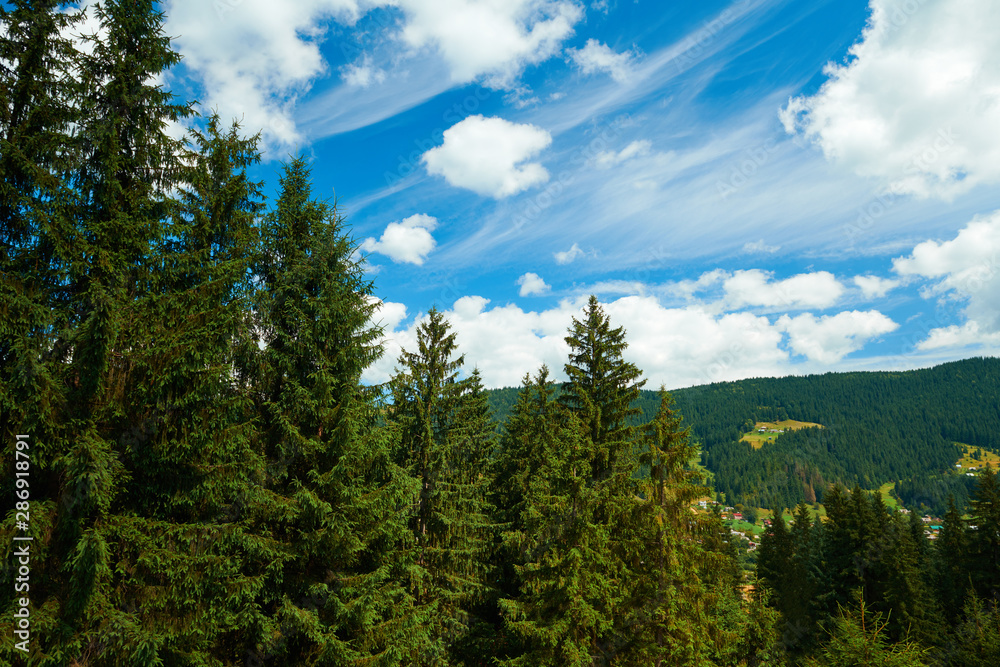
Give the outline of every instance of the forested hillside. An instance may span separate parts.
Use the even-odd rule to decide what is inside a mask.
[[[799,501],[821,501],[825,487],[834,481],[871,489],[889,481],[914,480],[912,498],[933,495],[928,504],[940,505],[948,496],[937,490],[942,483],[929,478],[951,469],[960,455],[955,442],[991,449],[1000,449],[1000,358],[973,358],[932,368],[901,372],[859,372],[736,381],[676,390],[672,394],[703,451],[703,463],[714,475],[715,490],[725,493],[728,501],[778,509],[795,506]],[[822,424],[824,428],[786,432],[758,451],[739,439],[758,422],[791,419]],[[512,390],[490,392],[491,407],[502,422]],[[656,404],[654,392],[644,391],[636,404],[647,416]],[[967,496],[967,481],[953,485],[962,499]]]

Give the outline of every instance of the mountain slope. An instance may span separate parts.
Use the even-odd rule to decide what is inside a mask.
[[[788,507],[802,500],[821,500],[824,489],[832,481],[874,489],[886,482],[943,473],[951,470],[960,453],[955,441],[992,450],[1000,449],[1000,358],[974,358],[930,368],[903,372],[850,372],[797,377],[752,379],[674,390],[678,407],[703,449],[703,463],[714,475],[714,485],[729,501],[764,507]],[[826,428],[810,428],[784,433],[758,451],[739,439],[759,421],[777,421],[787,419],[820,423]],[[490,401],[496,418],[502,422],[517,389],[490,391]],[[644,391],[637,404],[647,418],[655,413],[656,392]]]

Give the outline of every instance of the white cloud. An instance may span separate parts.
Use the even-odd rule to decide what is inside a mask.
[[[654,389],[663,384],[670,388],[757,376],[783,375],[789,372],[787,352],[780,347],[782,336],[765,318],[748,313],[730,313],[719,315],[697,306],[682,308],[664,308],[653,297],[629,296],[607,304],[606,309],[614,324],[624,326],[629,344],[624,356],[638,366],[649,379],[648,387]]]
[[[827,158],[844,165],[861,175],[877,179],[892,192],[950,198],[982,183],[1000,183],[1000,106],[997,102],[1000,86],[1000,6],[992,0],[925,0],[902,3],[891,0],[870,0],[871,17],[860,41],[850,48],[851,61],[841,66],[830,62],[824,70],[829,79],[814,97],[792,99],[780,114],[788,132],[799,130],[820,146]]]
[[[942,349],[952,349],[976,346],[985,344],[990,345],[1000,346],[1000,332],[990,332],[982,331],[976,321],[970,321],[962,325],[953,325],[932,329],[928,334],[928,338],[916,345],[917,349],[923,351]]]
[[[549,174],[541,164],[527,161],[552,143],[552,137],[547,131],[529,124],[516,124],[500,118],[477,115],[464,119],[444,132],[444,143],[424,153],[422,159],[429,173],[444,176],[450,185],[468,189],[480,194],[498,198],[506,197],[547,181]]]
[[[779,307],[786,309],[817,308],[828,308],[836,303],[844,291],[843,287],[831,273],[823,271],[806,274],[799,274],[783,280],[772,281],[772,273],[755,269],[737,271],[723,281],[728,304],[737,308],[746,306]]]
[[[888,292],[901,284],[899,280],[886,279],[870,275],[864,276],[855,276],[853,280],[856,286],[861,289],[863,297],[867,299],[871,299],[884,297]]]
[[[667,284],[665,287],[669,293],[688,300],[693,299],[696,293],[703,292],[714,287],[725,280],[730,274],[721,269],[716,269],[704,273],[696,280],[685,279],[672,283]]]
[[[404,11],[406,18],[401,37],[413,49],[435,48],[447,63],[454,82],[467,83],[485,75],[494,87],[510,87],[525,66],[539,63],[558,53],[564,40],[573,34],[573,26],[584,17],[582,9],[573,2],[565,0],[506,0],[502,1],[450,0],[395,0],[395,4]]]
[[[636,140],[627,145],[625,148],[618,152],[610,151],[603,151],[597,154],[594,158],[594,163],[600,168],[608,168],[625,162],[633,158],[645,156],[649,154],[651,149],[651,142],[647,140]]]
[[[851,311],[818,318],[809,312],[792,318],[783,314],[776,323],[776,327],[789,333],[789,344],[796,353],[804,355],[811,360],[825,364],[833,364],[841,361],[847,354],[859,350],[870,340],[886,333],[894,331],[899,325],[883,314],[877,311]]]
[[[451,308],[443,313],[455,332],[459,353],[466,355],[466,371],[478,366],[487,387],[518,386],[525,372],[535,372],[544,362],[557,373],[562,369],[568,350],[564,340],[570,321],[570,312],[577,312],[565,304],[555,309],[539,312],[526,312],[514,305],[499,306],[487,310],[489,300],[479,296],[466,296],[457,300]],[[364,379],[369,382],[386,382],[393,372],[394,364],[402,349],[413,350],[416,346],[416,329],[426,318],[425,314],[408,325],[386,330],[385,346],[386,354],[367,371]]]
[[[541,277],[534,273],[530,272],[524,274],[517,279],[516,284],[520,286],[519,295],[523,297],[534,295],[542,295],[548,292],[551,288]]]
[[[775,322],[749,312],[719,313],[698,305],[665,308],[654,296],[630,295],[602,304],[613,325],[625,327],[627,346],[623,356],[641,369],[651,389],[663,384],[671,388],[753,377],[786,375],[799,369],[826,370],[873,339],[896,329],[897,325],[879,311],[848,312],[817,318],[813,315],[783,316]],[[517,386],[525,373],[534,373],[544,362],[558,379],[562,379],[568,351],[564,338],[573,316],[579,317],[588,297],[568,298],[549,310],[525,311],[513,304],[491,307],[489,300],[480,296],[464,296],[443,313],[455,332],[459,352],[466,355],[466,368],[479,367],[487,387]],[[385,382],[390,376],[401,348],[413,349],[416,343],[416,329],[426,316],[404,324],[405,309],[399,304],[384,304],[380,316],[386,324],[386,356],[365,373],[367,382]],[[792,363],[789,348],[809,358],[807,362]]]
[[[765,243],[763,239],[756,242],[746,242],[743,247],[743,252],[747,254],[774,254],[780,250],[780,246],[770,246]]]
[[[572,60],[581,70],[585,74],[590,74],[598,72],[606,72],[611,75],[613,79],[619,82],[624,82],[628,79],[635,56],[631,51],[620,53],[614,52],[611,48],[595,39],[589,39],[583,49],[568,49],[567,52]]]
[[[959,333],[965,341],[978,332],[985,342],[992,342],[992,334],[1000,331],[1000,210],[985,216],[977,216],[952,239],[944,242],[928,241],[918,244],[909,256],[897,258],[893,261],[893,268],[900,276],[935,280],[927,296],[940,295],[944,298],[963,300],[966,304],[965,313],[968,323],[961,331],[946,327],[939,333],[931,332],[929,340],[956,340]]]
[[[406,338],[407,328],[400,328],[407,315],[407,307],[401,303],[383,301],[375,297],[370,297],[371,301],[376,302],[377,308],[370,323],[375,326],[381,326],[383,334],[381,341],[384,349],[383,355],[374,363],[362,372],[361,378],[365,383],[376,384],[385,382],[392,376],[395,364],[403,348],[407,346],[412,350],[415,339]]]
[[[574,243],[570,249],[566,251],[560,251],[553,254],[556,263],[560,265],[566,265],[571,263],[581,256],[585,254],[583,250],[581,250],[577,243]]]
[[[613,279],[598,282],[587,286],[581,286],[575,291],[580,294],[603,296],[610,295],[619,296],[626,295],[624,296],[636,295],[645,296],[648,291],[648,287],[645,283],[635,280]]]
[[[201,100],[205,108],[218,110],[223,119],[241,118],[250,132],[263,127],[266,142],[284,147],[302,141],[291,114],[296,97],[309,89],[315,80],[326,73],[326,65],[319,48],[325,22],[334,19],[349,23],[359,16],[359,6],[356,0],[301,0],[283,3],[278,7],[269,0],[248,0],[214,3],[212,12],[206,3],[187,0],[171,0],[166,5],[165,33],[175,36],[174,42],[184,56],[184,66],[201,81],[204,91]]]
[[[320,47],[330,21],[351,25],[372,9],[396,7],[403,13],[399,31],[385,28],[378,37],[381,46],[389,49],[374,64],[369,53],[340,71],[349,88],[368,87],[386,80],[385,65],[391,61],[397,67],[411,55],[436,53],[447,66],[453,83],[465,83],[482,78],[492,87],[515,88],[517,78],[526,66],[539,63],[559,53],[564,40],[573,35],[573,26],[583,18],[583,9],[568,0],[511,0],[504,2],[469,0],[300,0],[276,3],[268,0],[223,0],[210,4],[189,0],[169,0],[165,4],[166,30],[184,56],[184,66],[204,88],[201,99],[206,109],[217,109],[223,118],[241,118],[249,130],[263,129],[265,142],[272,147],[288,147],[305,140],[295,121],[295,105],[329,69]]]
[[[360,88],[367,88],[374,83],[378,84],[383,82],[387,76],[384,71],[373,65],[371,57],[366,55],[360,61],[344,66],[341,70],[341,74],[344,81],[348,85]]]
[[[395,262],[422,265],[427,256],[437,244],[431,233],[437,226],[436,218],[423,214],[416,214],[397,222],[389,223],[380,239],[368,238],[360,245],[361,250],[367,252],[375,252],[388,256]]]
[[[664,308],[652,297],[628,296],[604,305],[614,325],[625,327],[629,345],[625,352],[626,359],[638,365],[653,388],[663,384],[671,388],[753,376],[788,374],[788,353],[780,347],[783,335],[764,318],[747,313],[716,315],[700,308]],[[534,372],[545,362],[559,379],[569,351],[564,339],[573,316],[579,317],[587,297],[563,301],[555,308],[538,312],[524,311],[513,304],[488,308],[489,300],[478,296],[461,297],[445,314],[457,335],[456,339],[460,352],[466,355],[467,369],[478,366],[488,387],[517,386],[526,372]],[[416,328],[423,318],[418,318],[414,323],[387,330],[386,356],[366,372],[366,382],[385,382],[390,376],[401,348],[412,349],[416,342]]]

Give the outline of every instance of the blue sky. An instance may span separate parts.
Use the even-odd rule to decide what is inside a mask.
[[[260,172],[273,186],[281,158],[299,150],[312,158],[316,194],[334,196],[368,258],[386,329],[386,356],[365,375],[370,382],[387,380],[401,347],[413,348],[415,327],[433,305],[447,313],[469,366],[479,366],[488,386],[514,385],[544,362],[561,376],[567,328],[590,292],[598,295],[615,322],[628,330],[629,354],[653,385],[671,388],[744,377],[864,369],[903,369],[1000,351],[1000,42],[1000,7],[989,0],[753,0],[690,2],[543,0],[212,0],[172,0],[162,4],[185,63],[166,78],[171,88],[263,132],[268,157]]]

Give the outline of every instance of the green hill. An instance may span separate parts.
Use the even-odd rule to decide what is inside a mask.
[[[820,500],[828,483],[838,482],[875,490],[885,483],[907,479],[909,496],[947,494],[940,489],[955,486],[941,476],[950,475],[963,450],[955,442],[1000,452],[1000,358],[974,358],[915,371],[832,373],[800,377],[750,379],[681,389],[672,392],[687,423],[702,447],[704,465],[713,473],[715,486],[729,501],[770,508],[794,506],[798,501]],[[759,422],[776,422],[790,419],[821,424],[825,428],[806,428],[783,433],[761,450],[740,439]],[[488,392],[495,418],[502,423],[516,398],[516,387]],[[655,391],[644,391],[637,404],[645,416],[653,415],[658,404]]]

